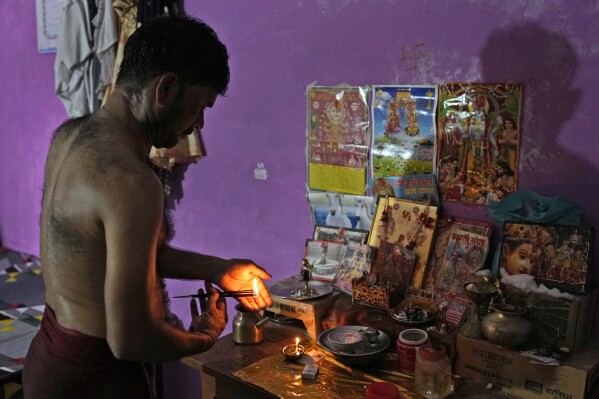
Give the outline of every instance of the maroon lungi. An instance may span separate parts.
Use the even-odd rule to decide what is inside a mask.
[[[46,304],[40,329],[31,344],[25,360],[23,372],[23,389],[25,398],[38,399],[99,398],[119,398],[152,399],[154,395],[148,366],[143,363],[119,360],[114,357],[106,340],[102,338],[92,337],[61,326],[57,321],[53,310]]]

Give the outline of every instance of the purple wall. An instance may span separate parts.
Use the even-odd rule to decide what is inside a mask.
[[[204,134],[209,156],[186,170],[182,184],[183,195],[175,210],[177,234],[174,245],[227,257],[247,257],[268,268],[276,281],[297,271],[305,239],[313,232],[306,194],[305,130],[306,126],[306,86],[315,81],[322,85],[348,84],[434,84],[450,81],[498,82],[512,80],[524,83],[524,96],[519,188],[528,188],[544,196],[563,196],[584,207],[583,224],[599,226],[599,209],[595,203],[599,193],[599,135],[595,132],[599,123],[595,91],[599,88],[599,8],[594,1],[553,0],[549,2],[509,1],[350,1],[282,1],[278,0],[213,2],[196,0],[187,2],[185,11],[210,23],[230,49],[232,77],[228,96],[217,101],[216,107],[207,113]],[[3,129],[0,153],[0,238],[5,246],[38,254],[38,224],[43,165],[51,132],[66,115],[59,100],[53,94],[53,55],[36,53],[34,1],[7,0],[0,2],[0,37],[4,39],[0,51],[0,125]],[[490,220],[485,208],[452,204],[445,209],[466,217]],[[169,282],[171,294],[192,292],[199,287],[197,283]],[[269,175],[266,181],[253,179],[257,162],[263,162]],[[174,309],[188,325],[186,301],[173,303]],[[167,379],[180,374],[167,372]]]

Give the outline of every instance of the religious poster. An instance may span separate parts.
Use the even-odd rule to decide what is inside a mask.
[[[338,242],[321,241],[313,240],[307,240],[305,248],[305,258],[312,269],[312,278],[316,280],[331,281],[335,277],[343,259],[344,258],[347,247],[344,243]]]
[[[362,274],[359,278],[352,279],[352,300],[359,301],[375,306],[390,309],[398,305],[405,296],[409,286],[416,262],[416,257],[415,253],[401,245],[381,241],[376,252],[375,257],[371,266],[370,272]]]
[[[443,316],[443,319],[450,329],[450,331],[454,331],[458,329],[464,320],[469,304],[468,298],[463,295],[458,294],[452,291],[445,291],[441,289],[435,289],[435,300]]]
[[[593,254],[594,228],[585,226],[538,224],[523,222],[504,222],[501,243],[500,270],[501,281],[508,284],[517,286],[518,282],[534,279],[549,288],[556,288],[563,291],[579,295],[587,294],[589,290],[590,269],[593,261]]]
[[[368,245],[355,242],[349,242],[343,260],[338,270],[336,275],[332,281],[333,286],[342,292],[353,295],[352,280],[358,278],[362,277],[365,273],[369,273],[371,269],[371,265],[372,247],[368,246]]]
[[[423,280],[421,288],[436,291],[443,288],[443,283],[439,280],[444,276],[441,272],[444,268],[449,246],[452,235],[456,233],[460,235],[467,234],[474,236],[484,237],[487,244],[484,253],[488,255],[489,247],[489,242],[492,231],[492,224],[480,221],[462,218],[458,218],[448,215],[443,215],[438,218],[437,225],[428,263]],[[470,267],[477,270],[483,268],[486,258],[486,256],[476,258],[476,263],[471,264]],[[450,290],[453,292],[463,293],[463,288],[457,284],[451,284],[455,289]],[[471,256],[469,260],[473,260]]]
[[[307,90],[308,105],[307,138],[308,178],[308,186],[310,190],[332,191],[363,196],[367,188],[366,177],[368,162],[368,149],[370,138],[368,99],[369,88],[365,87],[351,87],[347,86],[327,87],[309,86]]]
[[[373,224],[367,244],[378,248],[383,241],[395,245],[399,245],[414,252],[416,256],[416,264],[410,285],[416,288],[421,288],[424,275],[435,229],[437,216],[437,207],[428,204],[396,198],[386,197],[379,197]]]
[[[440,202],[435,174],[420,174],[418,175],[393,176],[374,178],[369,179],[369,188],[374,198],[381,196],[388,196],[406,199],[421,202],[428,202],[432,205],[439,206]]]
[[[438,130],[436,152],[436,171],[442,200],[463,202],[482,205],[497,202],[517,189],[518,167],[518,156],[520,133],[520,122],[522,87],[519,83],[484,84],[480,83],[447,83],[439,86]]]
[[[436,126],[435,122],[437,94],[437,86],[373,86],[372,123],[372,174],[375,178],[389,176],[398,176],[434,173],[434,149]]]
[[[484,266],[484,262],[487,256],[489,245],[489,240],[487,236],[483,235],[479,235],[464,231],[456,230],[450,234],[445,254],[444,255],[439,273],[435,277],[435,284],[434,288],[439,288],[448,291],[460,293],[464,293],[464,285],[472,280],[473,274]]]

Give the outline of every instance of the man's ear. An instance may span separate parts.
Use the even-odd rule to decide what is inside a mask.
[[[157,82],[154,91],[155,96],[154,101],[156,106],[163,107],[173,101],[181,88],[179,83],[180,81],[175,73],[169,72],[165,72],[157,77]]]

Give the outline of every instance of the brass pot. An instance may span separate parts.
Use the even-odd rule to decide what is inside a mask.
[[[482,318],[481,325],[482,331],[487,340],[492,343],[501,347],[510,348],[514,348],[526,342],[531,336],[533,329],[532,323],[526,318],[527,310],[519,306],[506,304],[494,304],[490,306],[491,312]]]

